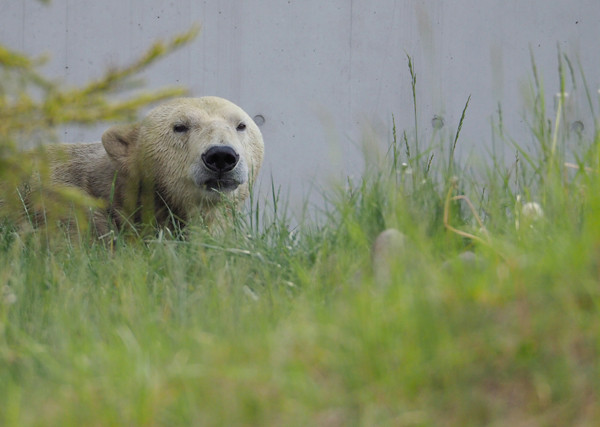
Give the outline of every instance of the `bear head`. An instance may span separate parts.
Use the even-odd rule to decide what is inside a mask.
[[[111,160],[116,164],[118,172],[134,183],[140,180],[146,184],[150,183],[168,205],[186,216],[195,208],[215,204],[224,196],[241,203],[248,195],[249,189],[262,164],[264,148],[261,132],[250,116],[234,103],[218,97],[180,98],[156,107],[138,124],[113,127],[103,134],[102,143]]]

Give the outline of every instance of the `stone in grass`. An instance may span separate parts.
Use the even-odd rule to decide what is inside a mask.
[[[406,250],[406,236],[397,229],[390,228],[383,231],[376,238],[372,248],[372,264],[374,276],[377,283],[387,284],[390,282],[392,273],[396,264],[400,262]]]
[[[442,268],[446,270],[461,269],[467,270],[468,269],[481,269],[484,267],[485,261],[481,256],[471,251],[465,251],[446,261],[442,264]]]

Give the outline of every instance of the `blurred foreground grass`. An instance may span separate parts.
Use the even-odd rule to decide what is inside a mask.
[[[255,199],[230,230],[217,238],[192,225],[186,241],[158,236],[146,242],[120,241],[112,252],[97,243],[46,245],[44,229],[22,235],[6,223],[0,232],[0,425],[51,425],[594,425],[599,417],[600,303],[600,218],[599,133],[587,137],[549,124],[543,106],[543,88],[534,83],[530,125],[538,144],[533,151],[514,145],[521,161],[505,166],[501,159],[492,159],[490,168],[476,173],[459,165],[453,151],[460,134],[441,136],[427,147],[409,134],[397,132],[383,163],[368,166],[363,178],[323,194],[329,204],[323,219],[292,230],[275,189],[270,202]],[[378,233],[389,226],[401,230],[407,238],[403,250],[396,254],[388,281],[376,280],[371,265],[371,245]],[[19,126],[14,117],[3,117],[3,126]],[[43,122],[47,109],[41,103],[36,109]]]

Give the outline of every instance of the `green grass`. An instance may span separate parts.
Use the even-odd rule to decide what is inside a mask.
[[[600,416],[600,195],[599,134],[588,138],[549,126],[536,103],[529,121],[539,145],[530,150],[508,145],[518,153],[519,162],[506,165],[495,156],[487,169],[474,172],[461,166],[454,154],[458,130],[451,135],[439,134],[416,155],[416,130],[395,137],[383,162],[368,165],[362,178],[325,192],[328,207],[319,221],[308,220],[293,231],[275,189],[270,201],[254,200],[232,229],[216,237],[193,225],[186,240],[160,238],[144,242],[121,238],[113,252],[97,243],[73,245],[60,238],[47,242],[44,230],[18,236],[6,225],[0,235],[0,425],[287,425],[594,425]],[[408,238],[387,283],[375,279],[371,264],[371,246],[378,233],[391,226],[401,230]],[[531,200],[540,204],[545,214],[540,220],[527,219],[520,207]],[[467,250],[476,253],[475,262],[461,261],[457,256]],[[564,161],[575,161],[581,169],[566,168]],[[502,134],[501,143],[511,144],[510,138]]]

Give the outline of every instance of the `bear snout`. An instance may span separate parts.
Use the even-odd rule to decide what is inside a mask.
[[[201,158],[205,166],[210,170],[219,174],[228,172],[234,169],[238,164],[240,157],[238,153],[230,146],[213,146],[204,152],[201,156]]]
[[[218,192],[229,192],[235,190],[240,185],[248,181],[248,167],[244,158],[232,147],[228,145],[214,145],[203,152],[197,162],[192,165],[190,170],[192,179],[197,187],[209,192],[211,197],[215,196],[215,189]]]

